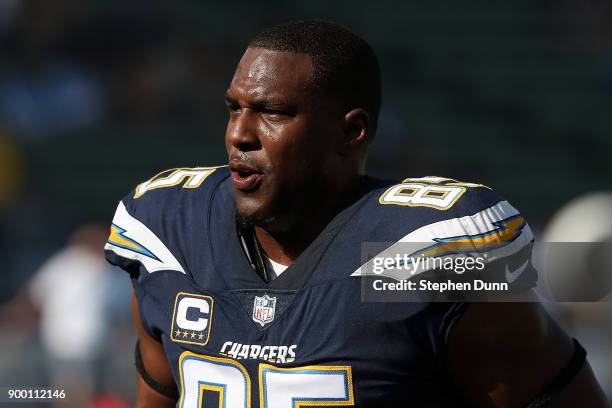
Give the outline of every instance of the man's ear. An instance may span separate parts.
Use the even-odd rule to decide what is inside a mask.
[[[344,132],[345,136],[340,147],[341,152],[344,154],[348,153],[364,146],[368,143],[371,122],[368,114],[363,108],[355,108],[344,115]]]

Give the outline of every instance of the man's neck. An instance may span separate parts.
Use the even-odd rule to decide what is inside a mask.
[[[354,202],[361,185],[361,177],[357,177],[354,182],[349,184],[342,191],[336,190],[327,194],[317,196],[326,198],[308,207],[310,211],[306,212],[288,229],[281,231],[270,231],[261,227],[255,227],[256,236],[261,246],[269,258],[284,265],[291,265],[297,258],[318,236],[338,213]]]

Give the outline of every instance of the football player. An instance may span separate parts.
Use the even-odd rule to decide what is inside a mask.
[[[133,312],[139,337],[136,352],[138,406],[167,407],[285,408],[311,406],[408,407],[469,406],[578,406],[601,407],[607,404],[578,342],[569,338],[536,303],[518,303],[407,301],[403,302],[363,301],[363,286],[371,279],[361,257],[362,242],[422,242],[434,253],[463,248],[504,248],[506,256],[500,255],[479,275],[497,282],[500,269],[504,282],[532,286],[535,274],[529,262],[533,234],[518,211],[487,187],[438,177],[383,181],[363,175],[368,146],[374,137],[381,100],[380,69],[374,52],[364,40],[334,22],[300,21],[273,27],[253,38],[242,57],[224,97],[230,114],[225,137],[229,166],[171,169],[141,184],[118,204],[106,250],[107,259],[130,273],[134,287]]]

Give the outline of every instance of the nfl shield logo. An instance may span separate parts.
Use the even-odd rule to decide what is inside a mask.
[[[270,297],[266,294],[263,296],[255,296],[254,301],[253,315],[252,316],[253,320],[258,323],[262,326],[273,321],[275,315],[276,297]]]

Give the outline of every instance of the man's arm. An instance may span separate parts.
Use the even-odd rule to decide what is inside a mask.
[[[162,345],[154,339],[146,332],[141,323],[135,291],[133,289],[132,294],[132,313],[135,325],[139,338],[139,344],[142,361],[146,373],[156,382],[161,385],[170,389],[176,390],[176,386],[165,354]],[[148,407],[162,408],[166,407],[170,408],[175,407],[176,400],[163,395],[151,387],[143,378],[139,371],[137,372],[137,383],[136,408],[150,408]]]
[[[574,344],[538,303],[475,303],[469,305],[465,313],[452,330],[449,341],[449,363],[452,376],[469,401],[480,407],[523,407],[535,397],[561,373],[574,354]],[[550,402],[549,407],[609,407],[608,403],[586,360],[574,378]]]

